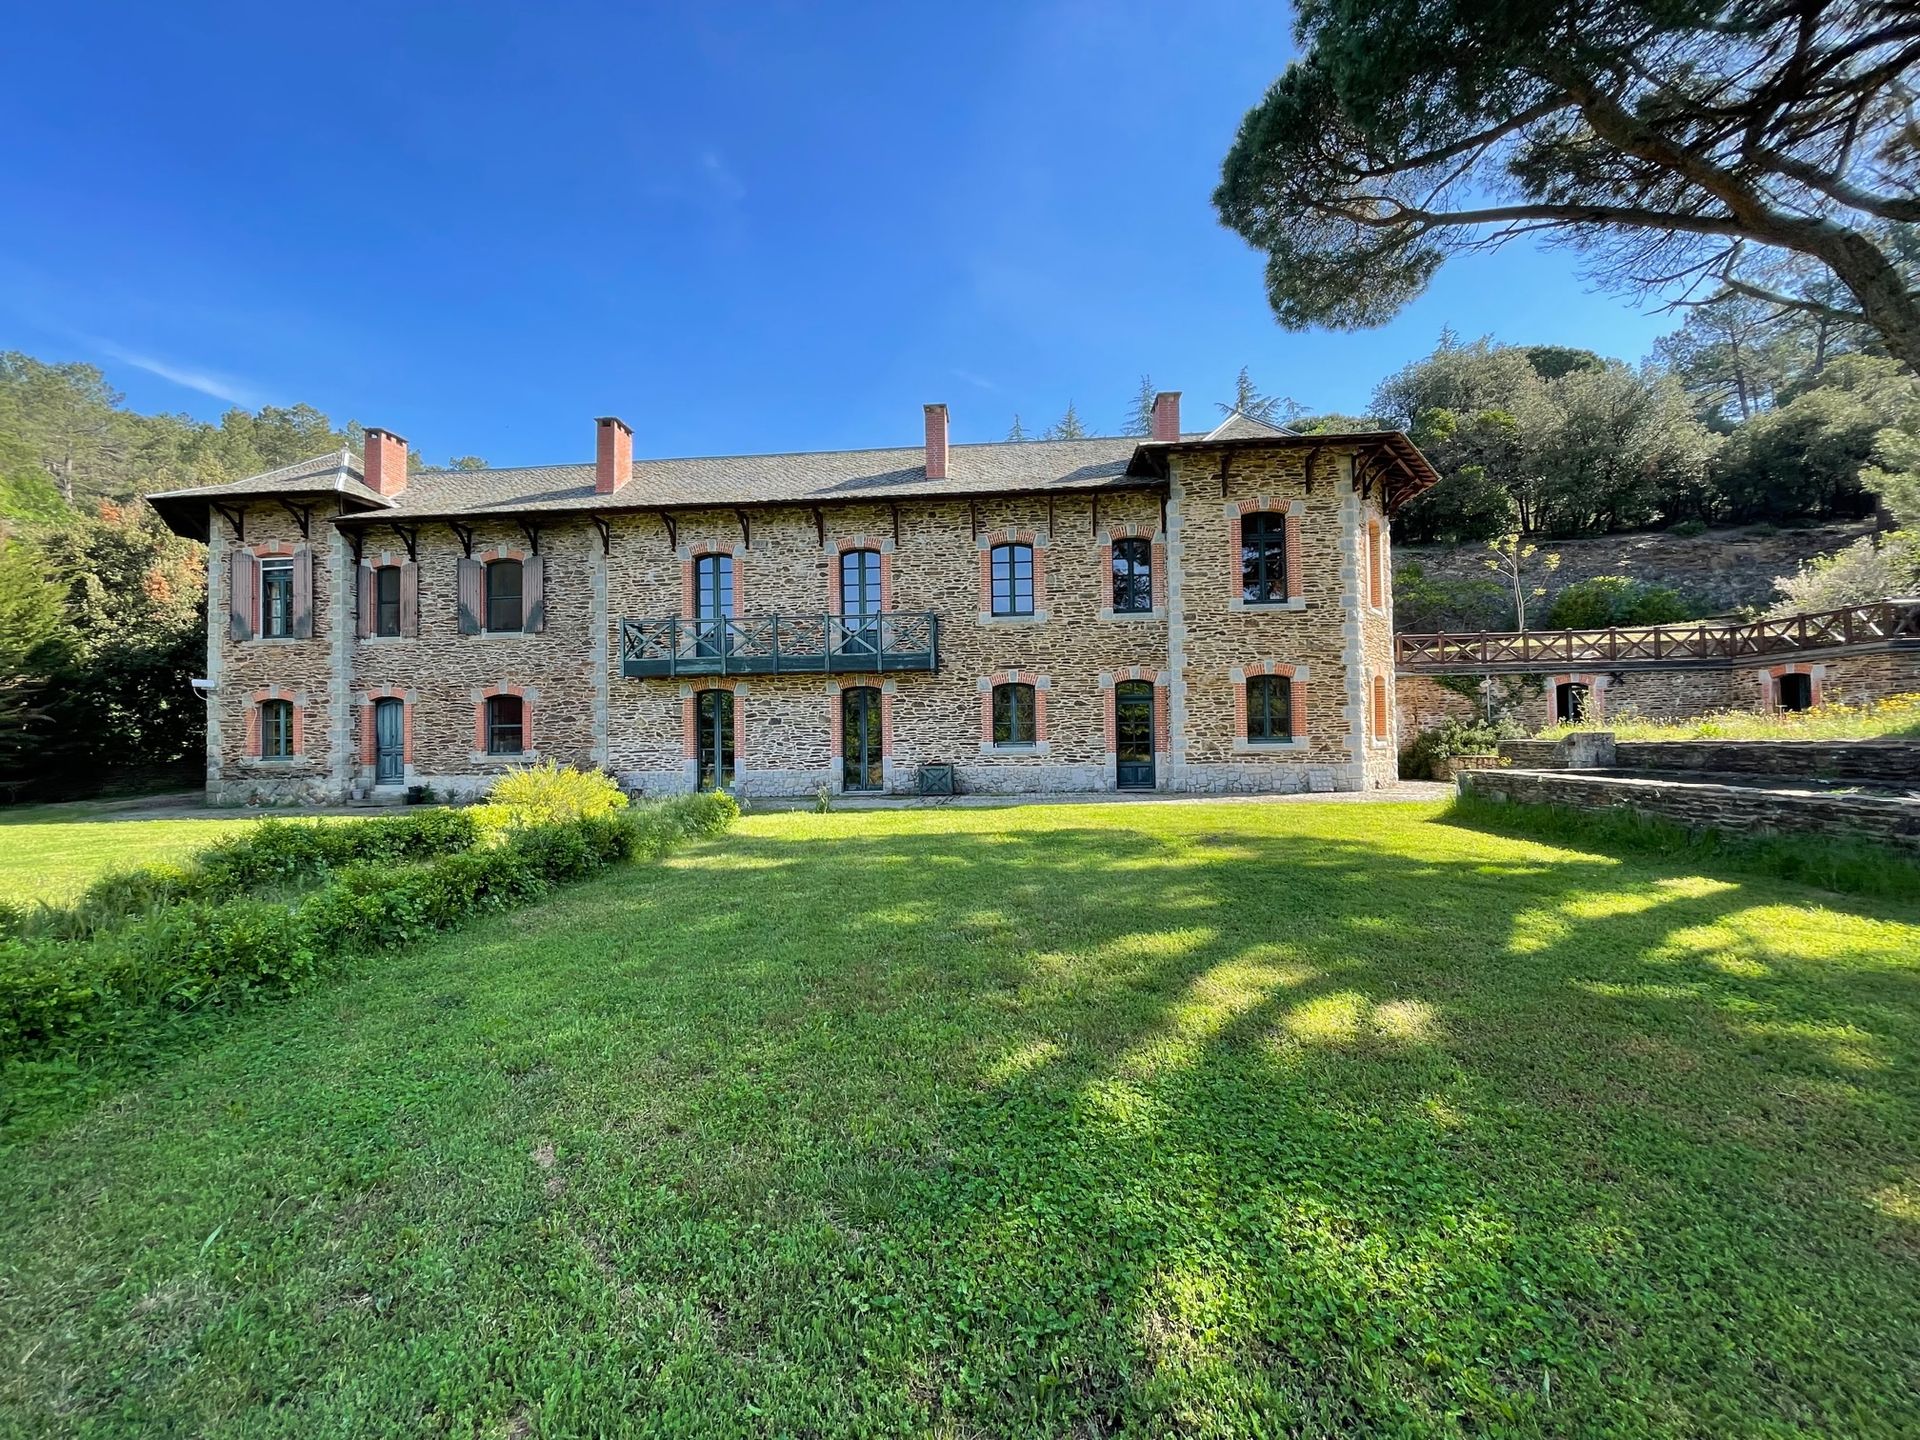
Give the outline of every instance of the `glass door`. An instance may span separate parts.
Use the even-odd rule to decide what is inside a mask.
[[[698,787],[702,791],[730,788],[735,780],[734,729],[734,697],[731,692],[709,690],[698,693],[696,708]]]
[[[1115,687],[1117,786],[1123,789],[1152,789],[1155,785],[1153,685],[1144,681],[1126,681]]]
[[[878,792],[884,788],[884,768],[881,727],[881,694],[872,687],[856,687],[843,690],[841,699],[842,713],[843,789],[848,792]]]

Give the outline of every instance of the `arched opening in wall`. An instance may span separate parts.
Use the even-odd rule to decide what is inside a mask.
[[[1154,754],[1154,685],[1144,679],[1118,682],[1114,690],[1116,758],[1116,786],[1121,789],[1154,789],[1156,781]]]
[[[1813,703],[1811,675],[1801,673],[1787,673],[1779,676],[1776,681],[1776,705],[1779,710],[1796,712],[1811,709]]]
[[[871,548],[844,551],[840,557],[839,598],[842,631],[839,647],[844,654],[875,655],[879,652],[882,612],[882,565],[880,552]]]
[[[850,687],[841,692],[841,727],[843,766],[843,790],[850,792],[877,792],[884,789],[881,691],[874,687]]]
[[[706,690],[697,693],[695,709],[696,730],[697,782],[699,790],[725,789],[735,781],[735,697],[732,692],[723,690]]]
[[[1562,723],[1573,723],[1583,720],[1590,714],[1591,694],[1589,684],[1577,681],[1559,682],[1555,688],[1555,720]]]

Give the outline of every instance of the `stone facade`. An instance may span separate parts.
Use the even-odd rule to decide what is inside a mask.
[[[303,547],[302,584],[311,573],[310,634],[270,640],[235,624],[219,602],[209,625],[209,795],[224,804],[335,800],[424,784],[446,798],[482,793],[505,768],[538,759],[605,768],[638,793],[683,791],[698,783],[698,691],[730,693],[736,789],[745,794],[798,796],[843,786],[842,692],[856,686],[874,689],[887,791],[913,792],[921,765],[953,765],[963,793],[1094,791],[1116,789],[1116,697],[1127,685],[1151,685],[1155,788],[1179,791],[1348,790],[1395,780],[1389,521],[1378,498],[1356,492],[1351,448],[1323,447],[1310,485],[1300,445],[1170,452],[1167,480],[1061,493],[958,494],[893,502],[647,508],[639,472],[595,521],[580,513],[344,525],[314,514],[305,536],[287,505],[240,493],[208,525],[212,594],[231,597],[233,555],[274,556]],[[731,556],[735,616],[818,615],[838,609],[839,557],[850,548],[878,551],[884,610],[938,616],[939,664],[931,673],[734,676],[719,680],[633,679],[621,673],[621,621],[692,615],[694,569],[703,556]],[[1238,592],[1238,531],[1248,515],[1286,517],[1289,594],[1272,605],[1247,605]],[[494,632],[463,621],[462,574],[496,559],[525,565],[527,629]],[[1034,615],[1006,619],[989,614],[989,553],[1002,541],[1033,546]],[[1245,727],[1247,678],[1288,676],[1295,712],[1291,739],[1250,743]],[[1110,566],[1116,540],[1147,540],[1153,561],[1150,610],[1115,613]],[[1036,713],[1029,743],[994,743],[991,693],[1001,683],[1032,685]],[[261,701],[285,698],[295,705],[295,754],[260,754]],[[488,701],[517,699],[525,750],[509,756],[486,753]],[[396,704],[405,752],[400,773],[376,778],[375,714],[384,701]],[[400,634],[380,635],[368,615],[390,569],[400,580]]]

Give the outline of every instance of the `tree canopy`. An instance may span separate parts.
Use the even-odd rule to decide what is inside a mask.
[[[1910,72],[1920,60],[1920,28],[1909,5],[1875,0],[1511,0],[1300,0],[1295,28],[1302,53],[1242,122],[1213,201],[1224,222],[1267,255],[1267,295],[1283,325],[1355,328],[1383,323],[1421,293],[1449,254],[1537,233],[1582,248],[1597,274],[1621,286],[1668,295],[1743,294],[1779,309],[1873,328],[1893,356],[1920,370],[1920,308],[1913,227],[1920,219],[1920,144]]]

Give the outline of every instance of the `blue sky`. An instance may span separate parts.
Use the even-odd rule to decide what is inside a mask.
[[[1430,350],[1443,327],[1507,341],[1575,343],[1636,359],[1671,322],[1583,284],[1571,254],[1520,248],[1455,263],[1390,327],[1358,334],[1283,332],[1266,310],[1259,257],[1216,223],[1208,198],[1236,124],[1292,53],[1285,6],[1196,0],[1182,5],[1059,3],[1024,5],[79,5],[15,8],[0,69],[12,132],[0,163],[0,347],[99,363],[136,408],[216,417],[229,404],[296,403],[400,431],[433,459],[468,452],[508,465],[590,457],[594,415],[623,415],[642,455],[718,453],[917,443],[922,402],[948,401],[957,440],[1000,439],[1016,409],[1037,430],[1073,400],[1096,429],[1113,431],[1141,374],[1184,394],[1188,423],[1202,419],[1244,363],[1262,386],[1316,409],[1361,409],[1379,377]]]

